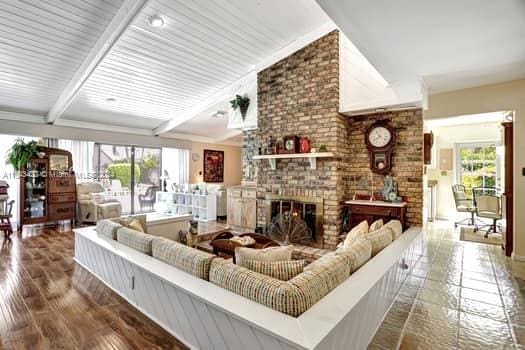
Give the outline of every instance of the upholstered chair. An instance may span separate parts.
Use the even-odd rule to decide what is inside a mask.
[[[90,222],[91,223],[104,219],[121,216],[122,211],[120,202],[115,199],[106,199],[106,192],[104,188],[101,184],[94,182],[77,183],[78,219],[80,223]]]

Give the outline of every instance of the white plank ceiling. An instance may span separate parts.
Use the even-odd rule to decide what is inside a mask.
[[[267,0],[263,1],[229,0],[151,0],[138,14],[86,81],[57,122],[70,125],[76,121],[81,125],[122,126],[150,131],[201,104],[245,76],[278,51],[330,21],[314,0]],[[121,0],[0,0],[0,110],[45,116],[119,9],[125,3]],[[191,122],[182,126],[180,131],[207,136],[217,135],[221,129],[216,121],[208,132],[188,130]],[[164,19],[165,25],[157,29],[147,24],[151,15],[159,15]],[[200,121],[193,126],[200,128],[207,123]]]
[[[87,0],[83,1],[71,0],[0,0],[0,109],[4,110],[28,112],[43,115],[50,109],[63,89],[120,6],[120,0]]]

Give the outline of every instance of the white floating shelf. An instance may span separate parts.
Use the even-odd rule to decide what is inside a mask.
[[[309,153],[287,154],[265,155],[257,155],[252,158],[256,160],[261,159],[267,159],[269,163],[272,170],[276,170],[276,160],[279,159],[307,158],[309,161],[311,169],[316,169],[316,162],[317,158],[331,158],[335,155],[331,152],[322,152],[320,153]]]

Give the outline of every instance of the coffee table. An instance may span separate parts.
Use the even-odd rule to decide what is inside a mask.
[[[263,249],[269,247],[276,246],[280,246],[280,244],[266,236],[261,235],[253,233],[246,233],[237,235],[241,237],[246,236],[254,237],[255,243],[248,245],[243,245],[238,242],[229,239],[235,236],[232,232],[223,232],[216,236],[210,243],[210,245],[213,249],[213,254],[217,255],[219,256],[221,254],[233,257],[234,264],[236,262],[235,255],[235,248],[240,247],[244,247],[258,249]]]

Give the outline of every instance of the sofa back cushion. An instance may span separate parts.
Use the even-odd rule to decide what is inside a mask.
[[[154,236],[149,235],[130,229],[126,227],[121,227],[117,232],[117,241],[122,244],[148,255],[152,255],[152,244]]]
[[[248,260],[244,260],[242,265],[250,270],[281,280],[287,281],[293,278],[304,271],[305,260],[277,261],[271,262]]]
[[[235,264],[228,263],[221,259],[213,259],[210,270],[210,282],[242,296],[289,315],[295,317],[300,315],[350,276],[350,262],[347,256],[332,256],[331,260],[326,258],[323,263],[305,271],[288,281],[284,281],[261,274]]]
[[[293,246],[281,246],[279,247],[272,247],[261,249],[248,248],[244,247],[239,247],[235,248],[236,263],[244,267],[244,260],[261,261],[269,262],[276,261],[288,261],[292,260]]]
[[[97,193],[104,192],[105,190],[103,186],[99,183],[95,182],[84,182],[76,185],[77,193],[78,194],[83,194],[81,195],[92,193]]]
[[[99,220],[96,225],[96,232],[100,235],[113,240],[117,240],[117,231],[124,226],[118,223],[111,220],[106,219],[104,220]]]
[[[372,256],[374,256],[387,246],[392,242],[392,233],[391,229],[387,227],[388,228],[382,228],[376,231],[369,233],[363,237],[370,242],[372,246]]]
[[[161,237],[155,237],[152,246],[152,253],[153,257],[171,265],[195,276],[205,280],[209,280],[209,276],[210,266],[213,259],[217,257],[214,255],[189,247],[177,242]]]
[[[351,264],[351,273],[355,272],[371,258],[372,254],[372,245],[370,241],[364,238],[359,238],[351,245],[347,248],[342,247],[337,250],[336,255],[345,255],[350,258]]]

